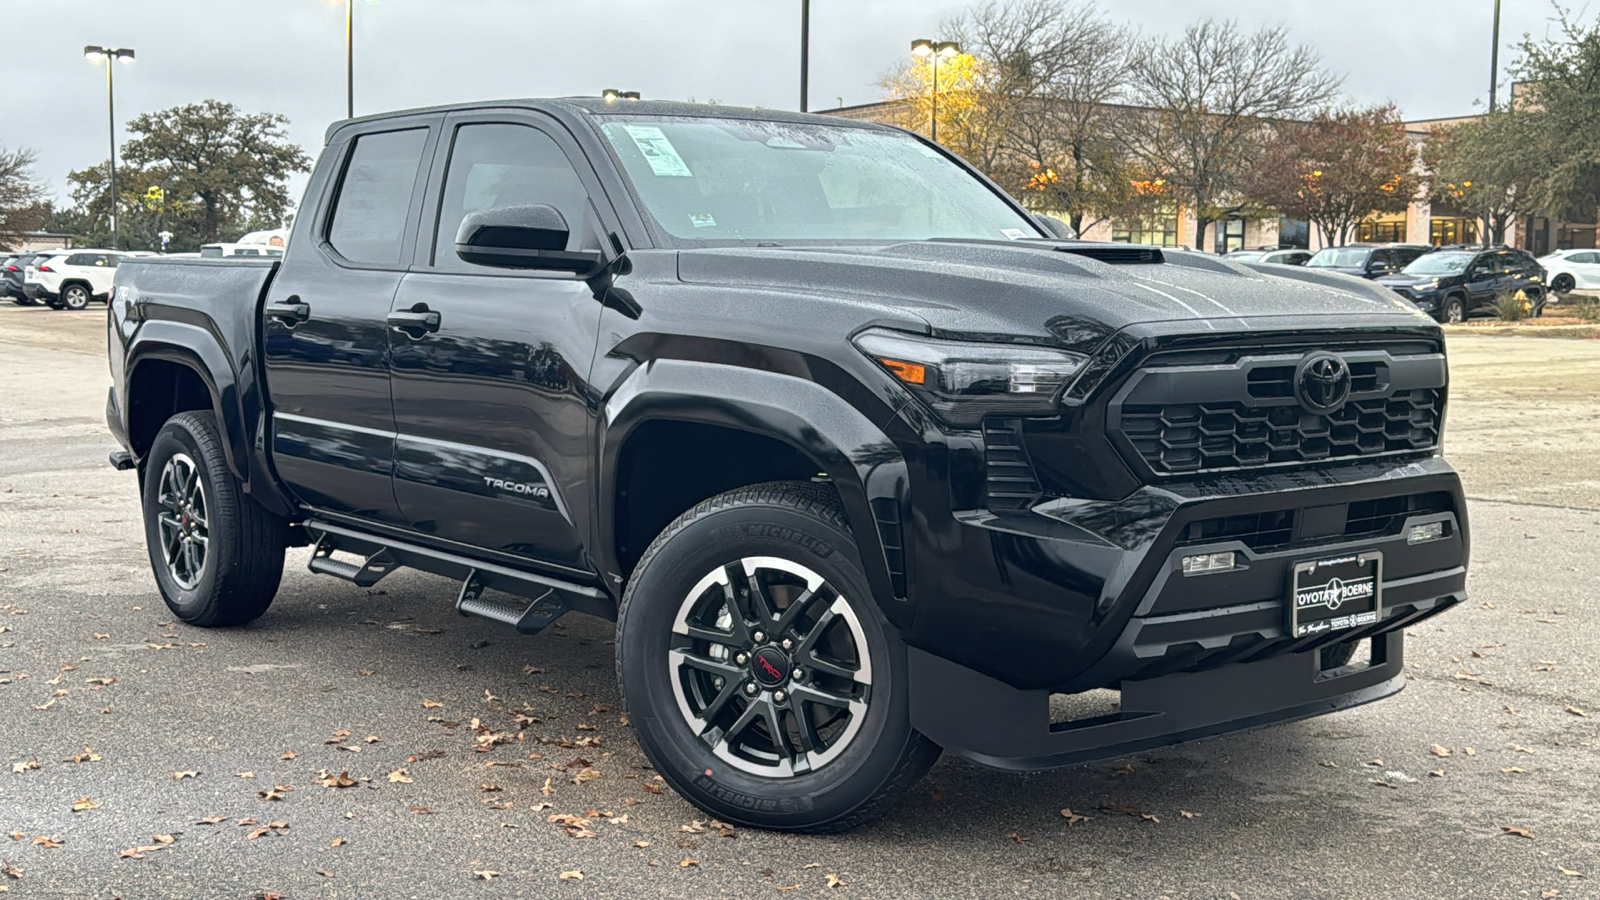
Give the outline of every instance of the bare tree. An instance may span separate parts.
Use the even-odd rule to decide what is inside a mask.
[[[33,177],[31,170],[36,157],[32,150],[25,149],[7,150],[0,147],[0,248],[11,249],[25,232],[37,229],[43,224],[40,218],[43,190]]]
[[[1196,248],[1204,249],[1206,228],[1215,221],[1243,208],[1240,190],[1274,120],[1306,118],[1322,110],[1336,98],[1342,80],[1324,71],[1314,49],[1290,45],[1283,27],[1267,28],[1250,35],[1242,34],[1234,22],[1209,19],[1191,26],[1175,40],[1150,39],[1138,48],[1132,59],[1133,82],[1139,94],[1138,105],[1150,108],[1128,116],[1122,126],[1131,150],[1153,171],[1162,175],[1177,197],[1193,208],[1197,221]]]

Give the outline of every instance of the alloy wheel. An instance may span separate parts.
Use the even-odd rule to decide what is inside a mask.
[[[89,302],[89,296],[87,290],[78,286],[73,286],[68,288],[63,298],[64,305],[70,310],[81,310],[86,308]]]
[[[158,489],[158,522],[161,553],[168,574],[179,587],[185,590],[195,590],[203,576],[209,547],[208,511],[197,465],[192,458],[182,453],[175,453],[164,465]]]
[[[858,736],[871,700],[873,668],[865,632],[853,606],[820,575],[797,563],[773,557],[748,557],[720,567],[705,575],[683,600],[674,621],[668,658],[669,676],[680,713],[691,729],[719,758],[745,773],[785,779],[815,771],[837,759]]]

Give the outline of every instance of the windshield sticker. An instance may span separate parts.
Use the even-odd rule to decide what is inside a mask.
[[[694,228],[712,227],[716,227],[716,223],[712,214],[689,214],[689,218]]]
[[[1026,233],[1020,229],[1012,228],[1001,229],[1001,234],[1009,240],[1020,240],[1026,238]]]
[[[656,176],[675,177],[692,177],[692,173],[667,137],[658,126],[624,125],[626,130]]]

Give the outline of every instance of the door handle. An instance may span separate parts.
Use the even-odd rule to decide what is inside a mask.
[[[425,334],[439,331],[442,319],[439,312],[428,310],[425,305],[419,304],[410,311],[392,311],[387,318],[387,323],[392,329],[402,332],[415,339],[419,339]]]
[[[300,301],[299,296],[291,296],[285,303],[269,303],[265,305],[263,311],[266,316],[282,320],[286,326],[291,328],[308,320],[310,316],[310,305]]]

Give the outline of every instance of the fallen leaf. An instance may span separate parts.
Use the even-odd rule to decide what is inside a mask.
[[[1428,774],[1432,777],[1442,778],[1446,776],[1446,771],[1441,769],[1439,770],[1433,770]]]
[[[0,860],[0,873],[12,879],[22,879],[25,870],[13,866],[6,860]]]
[[[1589,717],[1589,713],[1580,708],[1569,706],[1564,709],[1565,711],[1570,714],[1581,717]]]
[[[330,878],[334,877],[332,872],[322,869],[316,869],[316,873],[324,877]]]
[[[247,839],[254,840],[273,832],[270,828],[262,827],[252,831],[247,835]]]
[[[205,817],[197,821],[195,824],[199,824],[210,825],[217,824],[227,819],[228,817],[224,815],[219,815],[217,816],[213,816]]]
[[[335,788],[346,788],[355,786],[359,783],[350,777],[347,771],[343,771],[337,775],[329,775],[325,770],[319,773],[318,781],[326,787]]]
[[[429,814],[433,814],[434,812],[431,808],[422,806],[410,806],[408,810],[418,815]]]
[[[31,843],[42,847],[46,849],[53,849],[62,846],[63,842],[61,839],[53,838],[42,836],[38,836],[33,839]]]
[[[388,780],[392,783],[403,783],[408,784],[413,783],[414,779],[408,776],[408,770],[403,768],[392,771],[388,775]]]
[[[286,761],[297,758],[297,754],[292,750],[286,750],[279,758]]]
[[[284,798],[285,794],[292,791],[291,787],[278,783],[271,790],[258,791],[258,796],[264,800],[273,801],[280,801]]]
[[[1321,766],[1331,768],[1340,768],[1339,764],[1334,761],[1322,761],[1320,764]]]
[[[102,676],[98,677],[93,677],[86,679],[86,683],[91,685],[108,686],[116,681],[115,677]]]
[[[1180,809],[1180,815],[1182,818],[1189,819],[1197,818],[1201,816],[1201,814]]]
[[[474,870],[473,873],[477,878],[487,881],[491,880],[501,874],[499,871],[491,870]]]
[[[176,842],[176,837],[172,835],[154,835],[152,839],[159,844],[166,845],[170,845]]]
[[[346,839],[340,837],[330,840],[330,847],[338,847],[347,843]]]
[[[19,841],[24,839],[28,836],[20,831],[13,831],[7,835],[14,841]]]
[[[119,859],[144,859],[144,854],[140,848],[130,848],[122,850],[119,854]]]
[[[1532,754],[1536,751],[1529,748],[1518,745],[1513,743],[1508,745],[1513,752],[1519,752],[1523,753]]]
[[[1503,833],[1509,834],[1529,839],[1535,839],[1530,831],[1524,828],[1512,826],[1500,826]]]
[[[1453,755],[1453,751],[1438,744],[1432,744],[1429,749],[1430,753],[1438,757],[1449,757]]]
[[[687,868],[693,866],[698,866],[700,865],[699,861],[691,858],[684,858],[679,864],[680,868]]]
[[[1499,770],[1505,774],[1519,774],[1526,773],[1527,770],[1517,767],[1506,767]]]
[[[1089,821],[1090,817],[1084,816],[1076,813],[1069,808],[1062,808],[1059,813],[1067,820],[1068,827],[1076,824]]]
[[[13,774],[19,774],[31,770],[36,770],[40,768],[40,764],[37,759],[33,759],[24,762],[12,763],[12,770]]]
[[[101,756],[93,751],[92,748],[86,745],[82,754],[78,754],[66,761],[80,764],[86,762],[97,762],[102,760]]]
[[[562,872],[558,876],[560,880],[567,881],[582,881],[584,876],[581,870],[576,869]]]
[[[255,778],[255,773],[252,771],[248,771],[244,772],[239,772],[235,773],[235,777],[250,779]]]
[[[373,744],[381,742],[381,739],[374,735],[369,735],[363,739],[363,743],[368,744]]]
[[[174,781],[180,781],[185,778],[197,778],[200,773],[197,771],[180,771],[178,772],[173,772],[172,776]]]
[[[1015,831],[1008,834],[1007,837],[1014,842],[1020,845],[1029,843],[1028,839],[1020,835],[1020,833]]]
[[[643,840],[639,840],[634,842],[634,846],[641,849],[651,847],[651,842]]]
[[[825,888],[834,888],[848,886],[840,877],[832,873],[825,875]]]
[[[76,800],[72,804],[72,811],[77,812],[100,808],[100,804],[94,802],[87,795]]]
[[[238,820],[237,825],[242,827],[255,825],[259,824],[258,820],[252,817],[246,817]]]
[[[1558,866],[1558,871],[1562,876],[1582,878],[1587,876],[1578,871],[1568,869]]]
[[[696,834],[704,833],[706,831],[705,822],[697,820],[688,824],[680,826],[679,831],[683,833]]]
[[[554,789],[552,787],[552,778],[547,777],[541,790],[541,794],[548,796],[554,793]]]

